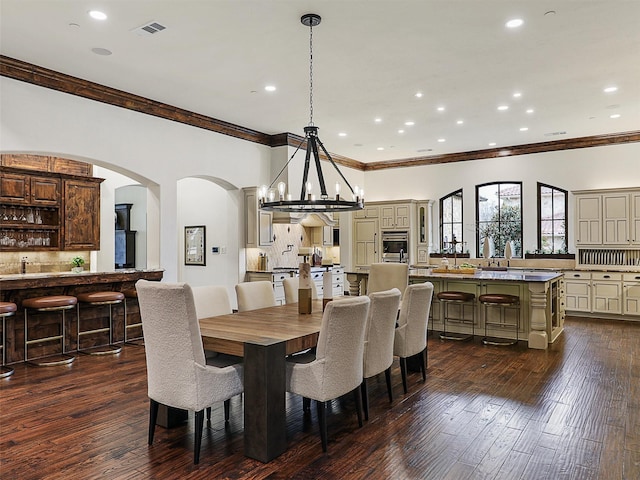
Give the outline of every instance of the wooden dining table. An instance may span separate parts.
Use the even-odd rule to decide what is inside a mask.
[[[322,300],[315,300],[312,306],[312,314],[302,314],[298,313],[298,304],[290,304],[200,319],[199,320],[204,349],[244,357],[244,450],[246,456],[264,462],[269,462],[287,450],[285,397],[286,391],[286,356],[316,346],[322,321]]]

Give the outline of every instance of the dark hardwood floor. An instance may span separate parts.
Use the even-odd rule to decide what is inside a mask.
[[[486,347],[478,343],[443,342],[430,335],[427,383],[422,383],[420,373],[409,374],[409,394],[404,396],[396,361],[393,373],[394,403],[388,402],[384,377],[370,381],[371,419],[359,430],[351,397],[332,403],[329,416],[329,453],[322,454],[315,411],[305,418],[299,397],[288,396],[288,451],[267,465],[243,457],[242,397],[233,398],[229,428],[224,427],[222,405],[215,407],[210,426],[204,430],[200,465],[192,465],[193,413],[186,424],[172,429],[157,428],[154,446],[147,446],[148,405],[143,347],[126,346],[118,356],[80,356],[70,367],[32,367],[18,364],[14,376],[0,380],[0,476],[3,480],[56,479],[436,479],[640,479],[640,323],[570,318],[560,339],[548,351],[530,350],[522,344],[516,347]]]

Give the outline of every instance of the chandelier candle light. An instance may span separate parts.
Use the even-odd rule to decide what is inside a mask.
[[[259,190],[259,202],[261,210],[281,212],[300,212],[304,213],[353,211],[363,209],[364,205],[364,191],[356,187],[352,187],[337,166],[318,136],[318,129],[313,122],[313,27],[319,25],[322,18],[316,14],[306,14],[301,17],[301,23],[310,28],[310,118],[309,125],[304,127],[305,137],[279,173],[268,188],[265,184]],[[293,200],[291,193],[286,193],[287,187],[284,181],[277,182],[277,191],[273,186],[306,141],[306,154],[300,196],[299,200]],[[319,147],[335,169],[348,188],[352,195],[352,201],[340,197],[341,184],[337,182],[335,188],[335,197],[330,197],[327,192],[320,162]],[[313,157],[320,187],[320,198],[312,193],[312,183],[308,180],[311,155]]]

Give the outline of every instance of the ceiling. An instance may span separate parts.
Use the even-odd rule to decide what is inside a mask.
[[[269,134],[289,132],[301,135],[309,120],[309,29],[300,23],[301,14],[313,12],[322,16],[322,23],[313,29],[313,120],[328,151],[363,162],[402,159],[640,130],[640,0],[537,0],[519,1],[439,0],[391,1],[223,0],[193,1],[133,0],[0,0],[0,50],[3,55]],[[139,35],[133,30],[154,21],[167,28],[152,35]],[[92,8],[103,11],[109,18],[98,22],[87,15]],[[515,17],[525,21],[521,28],[509,29],[504,24]],[[94,48],[110,50],[110,55],[95,54]],[[265,92],[265,85],[276,85],[276,92]],[[619,87],[613,94],[602,91],[609,86]]]

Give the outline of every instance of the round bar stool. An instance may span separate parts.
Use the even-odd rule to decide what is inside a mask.
[[[478,296],[478,300],[484,307],[484,325],[485,335],[482,340],[482,344],[491,345],[506,346],[518,344],[518,339],[520,311],[520,298],[516,295],[489,293]],[[506,339],[490,337],[486,334],[489,326],[515,332],[515,339]],[[499,308],[499,316],[497,320],[489,321],[488,312],[489,307],[495,307]],[[511,308],[516,310],[516,318],[514,322],[508,322],[506,316],[506,308]]]
[[[77,327],[77,336],[78,352],[93,355],[117,354],[122,350],[121,346],[113,344],[113,318],[112,305],[122,303],[125,297],[123,293],[114,291],[98,291],[96,292],[87,292],[77,294],[78,301],[77,310],[78,314]],[[109,308],[109,326],[85,331],[81,331],[81,326],[80,305],[93,306],[102,306],[107,305]],[[87,335],[101,333],[108,332],[109,336],[109,341],[108,345],[98,346],[101,348],[95,350],[81,349],[81,337]]]
[[[22,300],[22,306],[24,309],[24,339],[25,343],[24,352],[24,361],[36,366],[51,366],[67,364],[75,361],[75,356],[66,353],[66,344],[65,340],[66,326],[65,311],[74,308],[77,303],[77,298],[73,296],[61,295],[37,297]],[[44,312],[61,311],[60,334],[52,336],[28,340],[28,313],[29,309],[35,312]],[[36,343],[49,342],[47,341],[60,340],[61,344],[61,353],[62,359],[49,361],[33,361],[28,358],[28,346]]]
[[[17,304],[10,302],[0,302],[0,317],[2,317],[2,364],[0,372],[0,378],[8,377],[14,373],[14,369],[10,367],[5,366],[6,362],[6,323],[5,321],[7,317],[15,315],[17,308]]]
[[[443,331],[440,335],[441,339],[461,341],[472,340],[475,334],[475,294],[467,292],[455,291],[443,291],[436,295],[443,307]],[[471,324],[471,334],[467,334],[452,332],[447,332],[447,322],[462,324]],[[460,317],[449,317],[449,306],[459,306]],[[472,315],[470,320],[464,317],[465,306],[470,306],[472,311]]]
[[[125,296],[124,305],[125,318],[124,327],[124,344],[136,346],[143,346],[143,343],[139,343],[135,341],[143,341],[143,335],[133,338],[129,338],[128,334],[128,330],[134,328],[138,328],[142,329],[142,322],[132,323],[133,324],[128,323],[128,319],[129,313],[127,304],[129,300],[137,300],[137,291],[134,286],[133,288],[123,290],[122,292]]]

